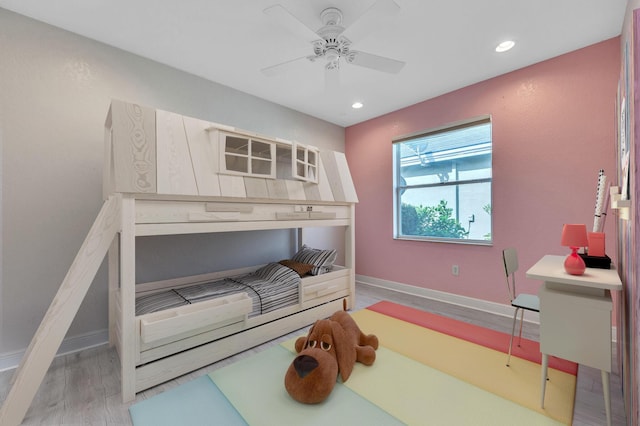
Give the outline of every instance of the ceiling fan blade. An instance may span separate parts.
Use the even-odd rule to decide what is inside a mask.
[[[285,28],[293,34],[309,42],[312,42],[321,38],[317,33],[293,15],[280,4],[276,4],[265,9],[262,11],[273,19],[281,26]]]
[[[401,61],[368,53],[357,51],[351,51],[349,55],[345,58],[348,63],[384,72],[389,73],[397,73],[404,67],[405,63]]]
[[[282,73],[293,66],[294,64],[304,59],[308,59],[307,55],[302,57],[297,58],[264,68],[261,69],[261,72],[265,75],[271,77]]]
[[[342,36],[353,42],[359,41],[371,32],[389,20],[390,17],[398,13],[401,8],[392,0],[379,0],[368,9],[354,22],[347,28],[343,31]]]

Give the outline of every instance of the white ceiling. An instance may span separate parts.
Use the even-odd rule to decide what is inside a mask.
[[[339,7],[343,13],[343,26],[347,27],[374,4],[376,0],[108,0],[0,0],[1,7],[105,43],[342,126],[348,126],[510,71],[620,35],[627,0],[394,0],[401,9],[362,40],[353,40],[353,49],[388,57],[407,62],[399,74],[388,74],[349,64],[340,66],[340,93],[326,93],[323,63],[303,60],[284,74],[268,77],[259,72],[262,68],[313,53],[311,45],[283,28],[262,11],[268,7],[279,3],[314,31],[321,27],[320,12],[328,7]],[[514,39],[518,44],[510,51],[499,55],[493,49],[503,39]],[[364,108],[355,111],[350,106],[356,99],[364,102]]]

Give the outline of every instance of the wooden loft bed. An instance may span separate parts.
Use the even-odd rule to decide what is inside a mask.
[[[355,293],[354,252],[354,208],[357,198],[344,154],[254,133],[113,99],[105,125],[105,162],[103,182],[104,204],[14,375],[12,387],[0,410],[0,425],[20,424],[105,255],[109,261],[109,340],[117,349],[120,358],[123,401],[132,401],[138,392],[309,324],[338,310],[353,308]],[[344,264],[325,274],[301,278],[298,303],[266,314],[248,318],[242,296],[224,297],[171,312],[162,312],[135,316],[136,294],[152,292],[156,289],[237,274],[237,270],[135,285],[135,245],[137,236],[209,233],[215,238],[215,233],[276,229],[302,229],[306,227],[341,227],[344,231]]]

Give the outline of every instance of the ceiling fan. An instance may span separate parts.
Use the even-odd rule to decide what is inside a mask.
[[[388,73],[398,73],[404,66],[405,62],[364,52],[351,49],[352,42],[356,42],[398,12],[401,8],[392,0],[378,0],[347,28],[342,26],[342,20],[343,16],[341,10],[335,7],[330,7],[322,11],[320,16],[323,26],[315,32],[279,4],[267,8],[263,12],[295,35],[304,39],[312,44],[313,54],[297,58],[261,69],[262,73],[268,76],[280,74],[296,62],[306,60],[313,62],[324,60],[325,66],[325,78],[328,87],[337,85],[337,74],[342,62]]]

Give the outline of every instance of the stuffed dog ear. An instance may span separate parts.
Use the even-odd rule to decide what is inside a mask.
[[[295,342],[295,349],[297,353],[300,353],[304,348],[306,344],[307,340],[307,336],[300,336],[302,337],[298,337]]]
[[[302,336],[296,339],[295,345],[295,349],[297,353],[300,353],[305,347],[309,338],[309,337],[312,333],[314,328],[317,323],[316,321],[309,330],[306,336]]]
[[[350,375],[354,367],[356,360],[356,349],[354,345],[349,343],[346,332],[344,330],[341,324],[335,321],[331,321],[332,334],[334,347],[338,364],[340,374],[343,382],[346,382]]]

